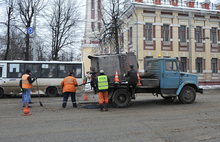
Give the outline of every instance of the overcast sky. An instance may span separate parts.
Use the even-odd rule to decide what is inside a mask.
[[[7,16],[5,16],[6,14],[6,9],[4,4],[3,6],[3,3],[1,1],[2,1],[4,0],[0,0],[0,16],[0,22],[5,21],[6,21]],[[85,19],[86,0],[79,0],[81,1],[80,8],[80,9],[82,13],[83,19]],[[82,39],[83,34],[80,33],[84,33],[84,26],[85,22],[83,22],[78,29],[78,31],[81,36],[81,37],[78,38],[81,39]],[[1,24],[0,25],[0,33],[3,33],[1,32],[6,31],[6,26],[5,26]],[[38,17],[37,21],[38,19],[37,24],[40,26],[45,26],[42,24],[44,24],[41,20],[40,21]],[[211,2],[216,3],[219,1],[220,3],[220,0],[211,0]],[[196,0],[200,2],[206,1],[204,0]]]

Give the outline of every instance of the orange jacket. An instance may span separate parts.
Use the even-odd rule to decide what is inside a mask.
[[[24,74],[22,77],[22,88],[27,89],[28,89],[32,88],[32,84],[31,83],[30,84],[28,80],[29,74]]]
[[[76,92],[76,90],[75,86],[78,86],[78,84],[75,78],[76,77],[70,76],[68,76],[65,78],[64,79],[61,83],[62,89],[63,87],[63,93],[68,92]]]

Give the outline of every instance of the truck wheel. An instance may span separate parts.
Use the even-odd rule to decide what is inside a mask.
[[[180,102],[184,104],[189,104],[194,102],[196,98],[196,94],[195,90],[191,87],[189,86],[185,86],[187,87],[184,87],[179,95],[179,97],[178,97]]]
[[[1,87],[0,89],[0,98],[3,98],[4,96],[4,91]]]
[[[57,93],[58,95],[56,87],[49,87],[48,89],[47,87],[47,92],[46,90],[47,96],[52,97],[53,97],[57,96]]]
[[[112,98],[112,102],[114,106],[120,108],[124,107],[129,106],[129,105],[131,102],[131,97],[129,93],[128,94],[127,90],[123,89],[119,89],[115,91]]]

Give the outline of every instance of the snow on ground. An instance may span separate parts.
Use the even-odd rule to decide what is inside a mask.
[[[201,87],[199,88],[208,89],[219,89],[220,87],[220,85],[202,85],[198,87]]]

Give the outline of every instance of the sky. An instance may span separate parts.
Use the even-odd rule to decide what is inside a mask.
[[[6,10],[5,5],[1,2],[4,0],[0,0],[0,22],[5,21],[6,21],[7,16],[6,18],[5,14],[6,16]],[[82,13],[83,19],[85,19],[86,5],[86,0],[80,0],[81,2],[80,1],[80,6],[79,6]],[[84,32],[84,28],[85,22],[83,22],[78,29],[77,32],[80,36],[78,36],[78,40],[81,40],[83,37]],[[6,31],[6,26],[5,26],[1,24],[0,25],[0,33],[3,33],[1,32]],[[38,18],[37,24],[41,26],[44,26],[44,23]],[[211,2],[215,3],[220,2],[220,0],[211,0]],[[206,1],[204,0],[196,0],[200,2]]]

